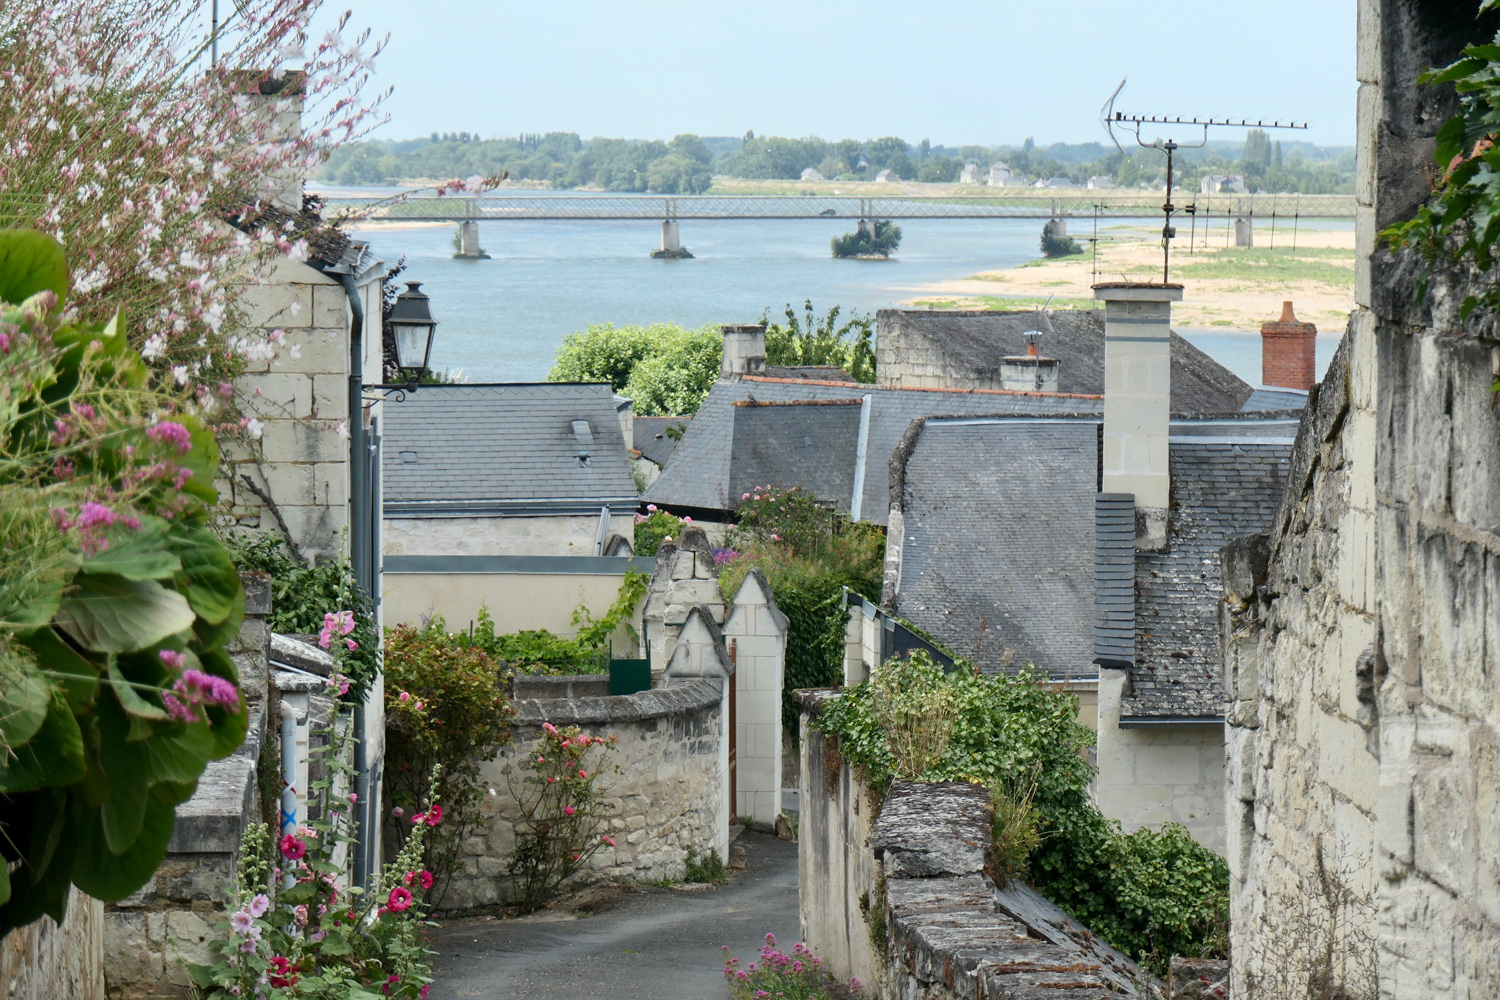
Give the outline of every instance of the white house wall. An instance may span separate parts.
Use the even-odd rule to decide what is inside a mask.
[[[383,523],[385,555],[492,555],[593,556],[599,524],[598,512],[584,516],[517,516],[418,518],[387,517]],[[634,514],[624,513],[611,515],[609,533],[633,538]]]

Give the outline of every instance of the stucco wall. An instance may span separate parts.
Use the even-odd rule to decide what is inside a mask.
[[[0,942],[0,1000],[103,1000],[105,993],[103,950],[103,907],[99,901],[86,896],[75,888],[70,891],[65,918],[60,925],[47,917],[9,933]]]
[[[435,613],[444,617],[451,631],[467,630],[469,622],[477,618],[480,607],[487,607],[500,635],[526,629],[546,629],[560,635],[576,635],[571,614],[581,604],[601,617],[617,597],[624,578],[620,575],[501,573],[401,573],[388,571],[383,574],[384,597],[383,606],[386,624],[414,623]],[[615,651],[623,655],[628,644],[624,635],[616,635]]]
[[[1198,842],[1221,854],[1225,851],[1224,808],[1224,726],[1156,726],[1122,728],[1118,725],[1125,671],[1103,669],[1098,691],[1097,776],[1095,783],[1097,802],[1104,815],[1120,821],[1126,832],[1174,821],[1186,827]]]
[[[385,518],[383,522],[383,549],[386,555],[494,555],[593,556],[599,523],[598,513],[591,516],[426,518]],[[611,516],[609,532],[627,538],[633,538],[633,513]]]
[[[518,799],[525,773],[516,762],[534,754],[544,720],[557,726],[578,725],[589,735],[618,737],[610,762],[620,768],[600,781],[606,796],[607,833],[617,842],[596,854],[578,880],[619,879],[649,882],[682,877],[688,850],[704,854],[717,844],[723,798],[721,759],[724,722],[721,711],[721,684],[710,679],[630,696],[516,701],[519,717],[512,729],[512,744],[499,759],[483,766],[483,778],[496,793],[485,797],[483,828],[465,842],[460,874],[455,875],[443,905],[447,910],[507,903],[515,899],[507,864],[516,844],[515,823],[520,814]]]

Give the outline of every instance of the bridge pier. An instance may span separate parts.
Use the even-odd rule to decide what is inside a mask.
[[[1235,246],[1242,248],[1253,247],[1253,218],[1237,217],[1234,222]]]
[[[479,244],[477,221],[470,220],[461,222],[458,237],[458,245],[453,256],[457,259],[477,260],[482,259],[491,259]]]
[[[681,245],[679,226],[677,219],[669,218],[662,222],[661,248],[651,253],[651,259],[690,259],[694,256]]]

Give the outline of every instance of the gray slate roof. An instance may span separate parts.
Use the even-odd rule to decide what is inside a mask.
[[[680,425],[684,427],[693,420],[692,416],[668,417],[652,417],[634,416],[633,421],[633,446],[645,458],[664,468],[678,442],[666,434],[667,430]]]
[[[1219,550],[1233,538],[1267,531],[1279,504],[1289,466],[1295,425],[1277,424],[1277,440],[1265,443],[1242,443],[1226,437],[1173,437],[1171,444],[1173,491],[1170,549],[1163,553],[1138,553],[1136,561],[1136,650],[1127,693],[1122,703],[1121,717],[1218,717],[1223,715],[1223,695],[1219,681],[1217,604],[1222,592]]]
[[[849,383],[854,383],[855,379],[839,366],[823,365],[811,365],[807,366],[766,366],[762,373],[765,377],[784,378],[804,380],[818,380]]]
[[[1028,393],[964,390],[885,389],[863,384],[834,385],[759,377],[747,377],[732,381],[721,380],[712,387],[660,477],[643,493],[642,500],[663,506],[726,510],[735,507],[739,493],[733,487],[744,479],[734,472],[734,426],[739,409],[733,403],[752,399],[763,402],[858,400],[867,394],[872,398],[861,517],[878,524],[885,524],[889,507],[887,462],[912,420],[928,416],[1017,414],[1039,416],[1081,413],[1102,414],[1102,399]],[[843,434],[811,435],[822,450],[826,465],[852,468],[853,452],[845,452],[847,439]],[[822,498],[839,503],[840,510],[849,510],[850,494]],[[838,408],[828,408],[830,419]]]
[[[852,502],[858,435],[862,406],[859,399],[775,402],[745,400],[734,403],[729,492],[732,500],[763,486],[797,484],[821,498],[843,498],[846,507]]]
[[[1031,310],[1010,312],[910,310],[887,309],[877,311],[877,340],[883,352],[895,349],[899,357],[901,337],[908,332],[943,355],[943,366],[958,376],[968,375],[980,382],[996,378],[1002,357],[1027,354],[1023,333],[1036,328],[1036,314]],[[1174,413],[1225,413],[1240,411],[1255,390],[1249,385],[1174,331],[1171,335],[1171,408]],[[1097,394],[1104,392],[1105,342],[1103,312],[1094,310],[1060,311],[1053,313],[1050,320],[1056,332],[1042,336],[1041,353],[1059,360],[1059,392]]]
[[[636,491],[610,385],[606,384],[514,384],[424,386],[401,401],[389,400],[384,404],[382,468],[386,515],[418,516],[422,513],[496,513],[519,506],[551,507],[562,501],[595,511],[608,500],[634,508]],[[586,419],[590,433],[582,443],[576,438],[571,422]],[[579,460],[580,451],[588,453],[587,465]]]
[[[1098,471],[1098,422],[1094,418],[1065,420],[998,419],[969,421],[927,420],[904,463],[902,566],[897,612],[988,672],[1033,663],[1054,677],[1096,675],[1092,662],[1094,614],[1094,508]]]

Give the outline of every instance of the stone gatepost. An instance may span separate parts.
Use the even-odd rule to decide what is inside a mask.
[[[663,676],[663,686],[669,688],[705,679],[718,683],[721,692],[719,716],[726,728],[730,714],[730,685],[735,683],[735,664],[728,654],[723,634],[714,617],[715,610],[706,605],[700,605],[690,610]],[[730,773],[730,739],[719,740],[719,758],[717,790],[718,812],[713,846],[721,858],[728,858],[730,805],[729,797]],[[722,606],[717,612],[722,615]]]
[[[1235,244],[1236,248],[1246,248],[1253,247],[1253,218],[1238,217],[1234,222]]]
[[[730,662],[734,665],[736,702],[736,814],[740,820],[774,828],[776,816],[781,812],[782,764],[782,704],[786,638],[789,620],[776,606],[772,589],[758,566],[745,575],[723,629]]]
[[[700,527],[686,526],[678,540],[663,542],[656,553],[656,562],[643,605],[643,638],[651,666],[653,687],[661,686],[662,676],[675,650],[678,636],[692,609],[700,605],[705,607],[717,626],[725,619],[725,601],[718,585],[718,573],[707,536]]]

